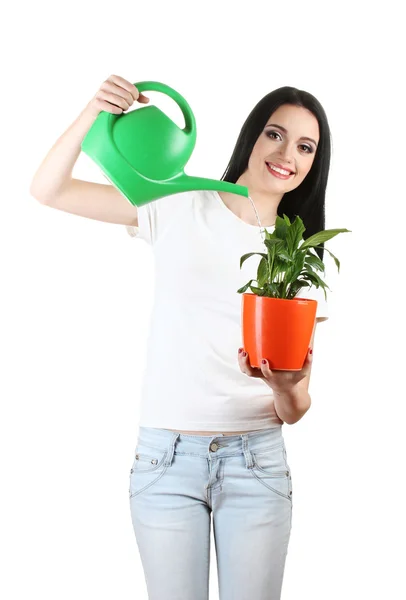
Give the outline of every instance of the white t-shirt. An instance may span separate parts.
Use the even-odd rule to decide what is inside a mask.
[[[139,425],[149,427],[201,431],[245,431],[280,426],[280,422],[271,409],[273,391],[263,380],[247,376],[241,372],[238,362],[238,348],[242,346],[241,315],[242,295],[236,291],[255,277],[260,258],[256,255],[246,260],[240,270],[240,256],[249,252],[265,252],[259,226],[247,224],[229,210],[216,191],[192,191],[161,198],[137,208],[139,228],[126,226],[127,231],[132,237],[144,239],[152,247],[155,267],[155,295],[147,351],[147,364],[143,382]],[[312,298],[318,301],[316,317],[328,317],[328,310],[322,289],[313,287],[299,291],[298,297]],[[275,227],[266,227],[271,232]]]

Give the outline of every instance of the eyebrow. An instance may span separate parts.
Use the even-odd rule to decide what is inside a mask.
[[[285,133],[287,134],[288,132],[284,127],[277,124],[267,124],[266,127],[276,127],[280,129]],[[314,139],[307,137],[303,136],[299,139],[307,140],[313,142],[317,148],[318,145]]]

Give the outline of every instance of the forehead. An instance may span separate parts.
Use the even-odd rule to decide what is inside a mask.
[[[275,124],[280,125],[286,129],[289,135],[299,138],[303,136],[311,137],[318,142],[319,140],[319,127],[317,119],[309,110],[303,107],[285,104],[279,107],[272,114],[268,119],[267,124]]]

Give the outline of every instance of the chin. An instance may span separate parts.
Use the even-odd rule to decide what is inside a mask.
[[[292,182],[289,182],[281,180],[269,181],[269,178],[266,182],[265,188],[269,191],[278,191],[285,192],[289,191],[293,189]]]

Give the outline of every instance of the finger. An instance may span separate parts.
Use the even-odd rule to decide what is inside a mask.
[[[139,94],[140,94],[138,90],[132,83],[120,76],[112,74],[106,81],[110,81],[130,93],[133,98],[135,102],[138,98]]]
[[[304,364],[302,370],[305,370],[307,375],[308,370],[309,372],[310,370],[313,359],[312,350],[313,349],[309,348],[306,356]]]
[[[267,359],[262,359],[261,362],[261,369],[263,376],[266,380],[271,381],[273,378],[273,373],[269,366]]]
[[[244,350],[244,348],[239,348],[238,355],[238,360],[240,369],[243,373],[248,374],[247,363],[247,354]]]
[[[244,350],[244,348],[240,348],[238,352],[238,362],[240,366],[241,371],[250,377],[263,377],[261,369],[258,369],[254,367],[251,367],[249,360],[248,352],[246,352]],[[246,355],[244,357],[244,352]]]
[[[312,356],[310,353],[310,348],[308,352],[306,355],[302,368],[298,371],[290,371],[294,377],[296,383],[300,382],[303,378],[310,374],[311,370]]]
[[[272,374],[272,372],[269,366],[267,359],[262,359],[261,362],[261,369],[264,374],[264,375],[271,376]]]
[[[136,86],[124,78],[117,75],[111,75],[105,82],[110,82],[128,92],[132,98],[132,102],[127,102],[131,105],[133,101],[137,101],[144,104],[148,103],[150,99],[138,90]]]
[[[138,98],[138,102],[143,103],[147,103],[151,100],[149,98],[142,93],[141,92]]]
[[[245,352],[243,348],[240,348],[238,358],[241,371],[246,374],[250,376],[257,376],[257,375],[253,368],[250,366],[249,361],[249,357],[247,352]]]

